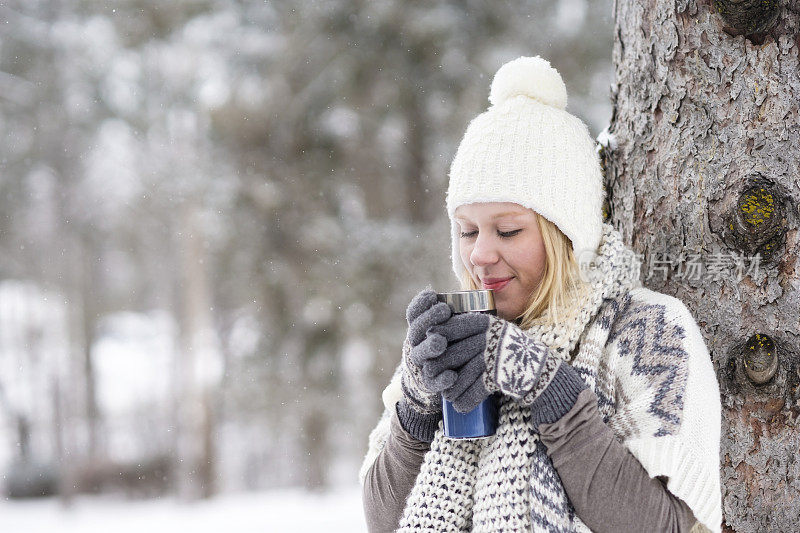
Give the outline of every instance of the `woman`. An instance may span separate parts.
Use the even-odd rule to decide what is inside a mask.
[[[452,228],[453,268],[464,289],[494,288],[497,316],[475,313],[455,314],[428,289],[420,292],[407,307],[408,330],[400,364],[384,394],[385,414],[370,436],[370,447],[361,470],[366,518],[371,531],[662,531],[721,531],[721,497],[719,476],[720,400],[715,374],[699,328],[687,308],[678,299],[641,287],[635,254],[623,244],[620,234],[602,220],[602,175],[593,142],[583,122],[566,112],[566,90],[559,74],[544,59],[523,57],[502,66],[491,83],[490,108],[470,123],[451,166],[446,205]],[[484,440],[449,440],[441,434],[441,396],[452,402],[458,411],[468,412],[493,393],[501,404],[497,435]]]

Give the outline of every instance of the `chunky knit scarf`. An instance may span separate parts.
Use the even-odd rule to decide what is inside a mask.
[[[597,396],[599,413],[617,437],[641,462],[651,477],[666,476],[668,489],[687,503],[699,521],[714,532],[721,529],[721,496],[719,480],[719,389],[704,341],[690,313],[679,300],[641,287],[638,261],[610,224],[604,224],[602,241],[588,275],[591,288],[577,313],[554,327],[534,326],[525,333],[548,346],[552,355],[570,363]],[[481,440],[452,440],[444,437],[440,426],[423,463],[415,484],[407,500],[399,531],[590,531],[575,512],[531,420],[529,409],[503,396],[496,436]],[[361,470],[362,478],[387,439],[390,408],[400,398],[392,383],[383,394],[387,410],[370,437],[370,447]]]

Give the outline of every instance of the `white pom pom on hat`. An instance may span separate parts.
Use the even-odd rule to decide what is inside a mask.
[[[505,64],[498,70],[492,81],[489,100],[492,105],[499,105],[516,96],[525,96],[561,110],[565,110],[567,103],[567,94],[566,87],[558,71],[550,65],[548,61],[538,56],[533,57],[520,57]]]
[[[512,202],[531,209],[552,222],[570,239],[576,259],[580,261],[590,260],[596,255],[602,233],[603,176],[595,143],[583,121],[566,111],[567,91],[560,74],[543,57],[518,57],[501,66],[493,78],[489,95],[490,107],[471,121],[458,148],[450,168],[446,207],[451,224],[452,259],[454,272],[460,280],[464,270],[459,251],[459,227],[454,218],[455,210],[462,205],[481,202]]]

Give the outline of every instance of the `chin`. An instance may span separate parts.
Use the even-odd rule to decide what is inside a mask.
[[[498,317],[511,322],[515,321],[524,311],[524,309],[509,309],[507,305],[497,304],[497,315]]]
[[[495,304],[497,312],[497,316],[508,320],[506,317],[513,313],[514,310],[510,308],[509,304],[506,298],[504,298],[502,294],[495,298]]]
[[[509,315],[505,310],[498,308],[497,311],[497,315],[498,317],[507,321],[511,321],[515,318]]]

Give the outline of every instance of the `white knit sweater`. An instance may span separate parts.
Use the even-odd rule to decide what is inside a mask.
[[[720,411],[719,389],[710,357],[697,324],[686,306],[679,299],[641,287],[633,253],[623,245],[620,234],[606,223],[592,296],[588,298],[575,321],[554,329],[529,330],[525,333],[548,345],[553,355],[569,362],[598,397],[598,411],[617,437],[641,463],[650,476],[667,476],[667,489],[687,503],[700,523],[713,532],[721,531],[721,495],[719,471]],[[438,430],[407,501],[400,531],[590,531],[573,509],[557,474],[533,426],[529,409],[505,397],[501,404],[498,432],[493,438],[475,441],[446,439]],[[388,437],[389,416],[400,397],[397,375],[384,393],[385,413],[370,437],[370,447],[361,469],[361,481]],[[573,358],[568,353],[579,343],[579,350]]]

